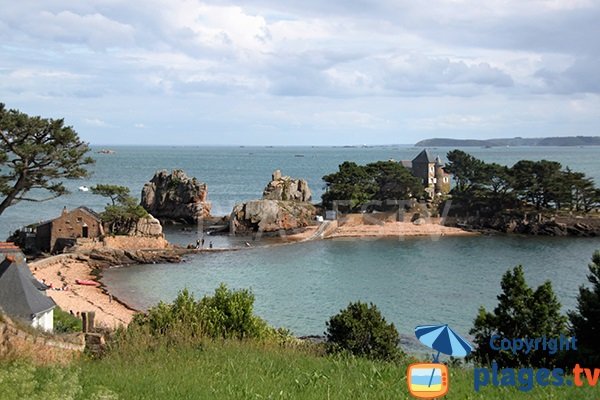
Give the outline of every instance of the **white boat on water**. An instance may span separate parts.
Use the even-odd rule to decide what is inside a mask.
[[[85,186],[82,186],[78,187],[78,190],[83,192],[87,192],[89,191],[89,187]]]

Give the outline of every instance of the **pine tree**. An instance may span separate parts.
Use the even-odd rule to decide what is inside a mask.
[[[61,179],[75,179],[88,176],[87,166],[95,161],[91,158],[85,156],[89,149],[88,145],[82,141],[71,127],[64,126],[64,121],[60,119],[56,120],[37,117],[31,117],[17,110],[6,110],[4,104],[0,103],[0,215],[9,207],[21,201],[43,201],[55,198],[68,193]],[[30,190],[36,196],[25,196]],[[49,195],[44,197],[44,193]]]
[[[577,342],[579,353],[579,360],[590,365],[597,364],[600,360],[600,257],[600,251],[596,251],[593,255],[589,268],[590,274],[586,277],[591,284],[591,288],[581,286],[579,290],[577,310],[569,312],[569,317],[572,328],[572,334],[577,338]]]
[[[561,305],[553,291],[551,283],[547,281],[534,291],[526,282],[522,266],[517,266],[513,270],[509,270],[503,275],[501,283],[502,292],[498,297],[499,302],[493,313],[487,312],[484,307],[481,307],[470,332],[474,337],[477,347],[470,357],[480,364],[489,364],[494,360],[502,367],[519,367],[523,366],[544,367],[550,367],[560,362],[560,358],[542,350],[528,353],[520,352],[514,354],[509,351],[498,351],[491,348],[489,339],[494,335],[509,339],[546,337],[555,338],[566,332],[566,317],[560,314]]]

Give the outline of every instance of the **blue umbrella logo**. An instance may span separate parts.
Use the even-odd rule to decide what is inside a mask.
[[[440,353],[456,357],[466,357],[473,349],[473,347],[455,332],[446,324],[444,325],[427,325],[417,326],[415,329],[415,334],[419,341],[436,351],[437,349],[437,355],[434,355],[433,363],[439,363],[439,357]],[[429,383],[430,387],[433,378],[433,371]]]

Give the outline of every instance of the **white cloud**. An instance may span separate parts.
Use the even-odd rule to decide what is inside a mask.
[[[428,3],[390,0],[315,1],[234,0],[94,0],[87,2],[52,0],[40,2],[13,2],[0,13],[0,93],[9,107],[14,104],[31,112],[50,110],[71,115],[89,127],[89,135],[102,126],[88,115],[111,116],[111,131],[131,134],[125,128],[144,123],[144,135],[175,125],[183,132],[194,132],[200,119],[206,131],[245,131],[246,127],[269,127],[273,134],[300,129],[333,131],[366,130],[384,135],[405,126],[407,135],[419,135],[424,131],[461,129],[526,129],[527,113],[515,124],[510,112],[499,115],[497,110],[517,109],[514,104],[534,110],[536,126],[576,126],[579,134],[596,134],[600,117],[599,103],[600,85],[596,71],[600,68],[600,4],[592,0],[483,0],[476,3],[464,0],[433,0]],[[163,115],[176,115],[177,123],[159,119]],[[564,110],[570,110],[582,120],[569,116]],[[506,130],[509,136],[523,133]]]

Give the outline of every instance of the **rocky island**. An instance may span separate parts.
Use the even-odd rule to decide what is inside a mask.
[[[162,170],[155,173],[152,179],[143,186],[141,197],[141,206],[155,217],[164,222],[178,222],[190,224],[195,224],[204,219],[210,217],[211,207],[210,202],[207,201],[208,191],[207,184],[199,181],[195,177],[191,178],[186,175],[184,171],[180,170],[175,170],[170,173],[166,170]]]
[[[272,179],[264,189],[262,199],[250,201],[236,205],[233,209],[230,218],[230,231],[234,234],[249,234],[258,232],[265,233],[284,231],[291,231],[301,228],[305,228],[313,222],[316,214],[316,207],[310,203],[311,193],[306,180],[292,178],[288,176],[282,176],[281,171],[277,170],[272,175]]]

